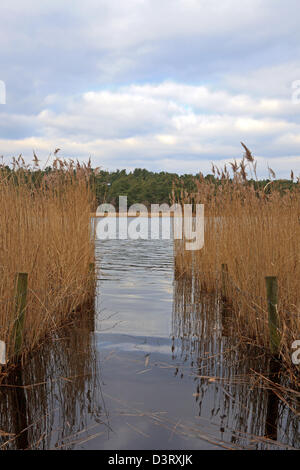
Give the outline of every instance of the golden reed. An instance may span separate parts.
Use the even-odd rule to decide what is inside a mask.
[[[21,156],[18,160],[13,159],[13,169],[2,165],[0,169],[0,296],[0,340],[6,343],[8,364],[14,360],[15,331],[16,317],[14,302],[15,274],[21,272],[28,272],[28,291],[21,352],[21,358],[38,345],[47,334],[60,326],[69,315],[93,297],[90,266],[94,259],[94,250],[90,214],[95,206],[93,192],[90,186],[90,166],[76,164],[55,158],[52,170],[48,172],[41,172],[35,155],[35,168],[31,169],[26,166]]]
[[[226,287],[226,296],[233,314],[232,319],[234,329],[237,335],[245,340],[263,347],[269,348],[268,310],[266,296],[265,276],[277,276],[279,288],[278,314],[280,318],[281,346],[281,356],[293,379],[299,383],[299,367],[292,364],[292,345],[295,340],[300,340],[300,184],[299,180],[284,191],[277,180],[262,186],[258,181],[256,174],[256,163],[250,151],[244,145],[245,153],[242,161],[230,163],[232,172],[228,171],[228,164],[222,170],[213,165],[214,180],[201,177],[197,183],[197,190],[192,194],[182,189],[179,194],[173,193],[173,199],[182,203],[202,203],[205,207],[205,239],[204,248],[196,252],[185,251],[183,242],[179,241],[175,243],[175,271],[177,277],[186,276],[196,279],[200,283],[202,292],[221,293],[222,280],[221,265],[228,264],[228,281]],[[274,172],[269,168],[270,176],[275,177]]]

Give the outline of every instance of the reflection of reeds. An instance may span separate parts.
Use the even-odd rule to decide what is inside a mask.
[[[43,345],[38,352],[34,353],[22,370],[17,370],[0,386],[0,429],[5,430],[5,435],[0,435],[1,449],[20,448],[40,449],[61,448],[71,448],[76,443],[92,438],[95,426],[99,426],[101,434],[107,430],[107,424],[101,422],[105,417],[99,381],[99,374],[93,336],[93,322],[92,313],[86,311],[73,322],[57,331],[48,342]]]
[[[188,363],[195,380],[195,399],[199,407],[199,419],[207,409],[211,409],[210,421],[219,425],[223,439],[243,447],[254,446],[258,448],[268,448],[271,444],[270,439],[277,440],[276,445],[287,445],[298,448],[300,440],[299,405],[300,394],[296,395],[293,391],[289,390],[289,381],[279,363],[274,364],[264,353],[263,349],[240,340],[235,334],[232,313],[224,308],[222,302],[213,294],[203,293],[200,279],[183,276],[175,281],[174,290],[173,317],[173,358]],[[181,372],[180,367],[175,370],[175,376],[187,372],[185,367]],[[213,394],[213,404],[211,399]]]
[[[279,182],[272,182],[264,187],[256,180],[247,181],[247,171],[251,170],[254,178],[256,174],[256,165],[248,149],[240,165],[236,163],[232,164],[233,176],[229,176],[228,168],[221,170],[214,168],[215,178],[203,178],[196,182],[198,187],[196,193],[188,194],[183,191],[179,197],[181,202],[203,203],[205,207],[205,239],[204,248],[196,252],[185,251],[183,242],[175,241],[175,273],[177,279],[184,276],[197,279],[201,292],[218,293],[221,289],[221,264],[228,264],[228,277],[227,294],[233,314],[232,320],[236,336],[261,346],[268,348],[269,343],[268,314],[266,298],[265,276],[278,276],[279,294],[278,312],[280,317],[281,347],[281,356],[294,382],[299,382],[297,367],[292,366],[292,342],[300,338],[300,252],[299,248],[300,238],[300,182],[295,183],[289,182],[289,189],[283,190]]]
[[[90,167],[74,166],[72,162],[55,160],[53,170],[43,172],[36,166],[32,171],[20,161],[14,161],[14,170],[2,165],[0,169],[0,233],[1,237],[0,262],[0,339],[7,344],[7,360],[14,360],[14,342],[16,315],[14,307],[14,290],[15,274],[19,272],[28,272],[28,287],[27,304],[21,350],[23,357],[38,344],[45,335],[56,328],[75,310],[92,296],[92,286],[90,281],[89,266],[94,257],[90,225],[90,214],[93,200],[93,196],[89,183]]]

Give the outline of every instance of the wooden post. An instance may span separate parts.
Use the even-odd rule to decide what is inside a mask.
[[[226,264],[222,264],[222,292],[221,290],[222,295],[222,299],[224,302],[228,301],[228,265]]]
[[[278,304],[278,284],[277,277],[271,276],[265,278],[267,294],[268,312],[269,313],[268,317],[271,353],[275,356],[279,354],[281,337],[279,329],[280,323],[277,306]]]
[[[89,263],[89,271],[91,275],[94,275],[95,269],[95,263]]]
[[[16,358],[20,355],[22,347],[23,339],[23,332],[25,316],[26,301],[27,297],[28,273],[19,273],[16,275],[15,286],[15,313],[16,317],[15,324],[15,340],[14,351]]]

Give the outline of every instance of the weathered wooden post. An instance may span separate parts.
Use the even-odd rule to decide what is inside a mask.
[[[89,271],[91,275],[93,275],[95,271],[95,263],[89,263]]]
[[[273,276],[269,276],[265,278],[267,294],[268,312],[269,333],[270,337],[270,345],[271,353],[275,356],[279,355],[281,337],[279,328],[280,326],[280,322],[277,305],[278,305],[278,282],[277,277]]]
[[[15,336],[14,353],[16,358],[20,355],[22,347],[23,339],[23,334],[25,315],[26,303],[27,297],[28,275],[27,273],[17,273],[15,283],[15,295],[14,299],[15,305],[15,313],[16,317],[15,324]]]
[[[225,302],[229,301],[228,300],[228,265],[226,264],[222,264],[221,270],[222,278],[222,291],[221,289],[222,299]]]

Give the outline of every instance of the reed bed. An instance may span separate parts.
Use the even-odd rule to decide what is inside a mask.
[[[232,430],[235,443],[244,446],[253,444],[254,440],[247,441],[246,436],[265,436],[280,445],[288,445],[299,448],[299,421],[300,411],[299,406],[300,392],[290,388],[289,378],[279,362],[265,353],[265,348],[246,343],[241,338],[235,337],[234,316],[214,294],[205,294],[195,280],[183,276],[175,281],[172,323],[173,345],[173,354],[177,361],[176,376],[190,374],[194,376],[196,389],[193,395],[199,406],[200,415],[208,394],[213,393],[209,399],[213,410],[218,410],[218,415],[223,417],[222,422],[224,428]],[[178,367],[178,357],[185,362]],[[265,448],[263,442],[261,447],[259,443],[255,448]]]
[[[93,192],[89,182],[91,169],[89,165],[82,165],[60,160],[56,156],[51,170],[40,171],[36,155],[34,167],[26,166],[21,157],[13,162],[12,166],[1,166],[0,171],[0,244],[0,340],[6,343],[6,354],[8,365],[25,358],[27,354],[35,348],[48,333],[54,330],[64,322],[68,316],[92,299],[93,283],[90,266],[94,259],[94,248],[90,216],[94,201]],[[16,273],[28,272],[28,290],[20,356],[15,358],[16,315],[15,302],[15,291]]]
[[[203,249],[193,252],[184,250],[184,241],[175,241],[175,277],[189,277],[197,280],[201,292],[215,293],[221,298],[222,274],[221,264],[228,264],[228,278],[226,284],[226,296],[230,310],[234,314],[232,318],[235,334],[246,342],[269,348],[269,334],[265,276],[277,276],[279,289],[278,311],[280,319],[280,329],[281,337],[280,354],[293,380],[299,384],[299,367],[292,364],[293,342],[300,339],[300,184],[299,179],[284,191],[278,181],[272,180],[263,186],[259,182],[256,175],[256,163],[249,149],[245,146],[245,153],[241,162],[230,163],[230,172],[227,165],[221,170],[213,165],[214,180],[202,177],[196,182],[197,190],[191,194],[182,189],[179,195],[172,194],[174,199],[183,203],[203,203],[205,208],[205,241]],[[271,176],[275,177],[274,172],[269,168]]]

